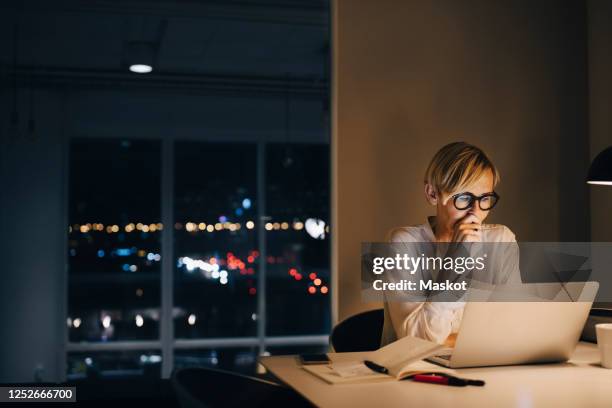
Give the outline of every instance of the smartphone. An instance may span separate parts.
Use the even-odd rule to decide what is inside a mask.
[[[330,363],[330,360],[326,354],[302,354],[298,357],[300,357],[301,364],[304,365],[327,364]]]

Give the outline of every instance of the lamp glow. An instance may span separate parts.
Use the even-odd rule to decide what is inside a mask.
[[[607,185],[612,186],[612,181],[587,181],[588,184],[595,185]]]

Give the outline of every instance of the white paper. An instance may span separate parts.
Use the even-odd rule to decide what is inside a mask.
[[[332,370],[341,377],[346,378],[359,377],[379,374],[369,368],[362,362],[338,362],[332,364]]]

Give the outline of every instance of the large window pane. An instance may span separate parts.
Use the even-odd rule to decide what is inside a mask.
[[[330,300],[331,296],[330,279],[329,200],[329,149],[328,145],[269,144],[266,150],[266,212],[270,218],[266,225],[267,253],[267,269],[266,278],[267,301],[266,335],[326,334],[330,328]]]
[[[159,338],[160,274],[160,230],[164,227],[160,222],[160,143],[155,141],[77,139],[70,144],[69,208],[69,295],[67,323],[70,341],[102,341]]]
[[[175,308],[175,337],[181,338],[247,336],[255,335],[257,331],[257,264],[259,255],[255,225],[257,211],[256,192],[256,144],[177,142],[175,146],[175,255],[176,259],[174,300]]]

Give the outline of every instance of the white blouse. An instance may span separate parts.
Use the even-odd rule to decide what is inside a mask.
[[[458,333],[465,302],[426,302],[384,302],[384,323],[381,344],[383,346],[405,336],[409,335],[422,338],[442,344],[451,333]],[[435,235],[429,223],[432,217],[430,217],[427,223],[415,226],[400,227],[392,230],[389,235],[388,242],[435,242]],[[510,229],[503,225],[491,224],[482,224],[482,242],[505,242],[516,243],[515,236]],[[520,272],[518,266],[518,245],[513,245],[513,254],[506,256],[513,264],[507,270],[509,271],[506,276],[491,276],[491,283],[520,283]],[[509,246],[499,246],[507,250]]]

